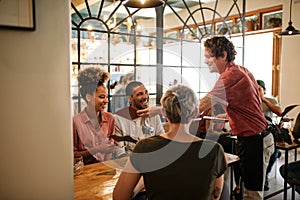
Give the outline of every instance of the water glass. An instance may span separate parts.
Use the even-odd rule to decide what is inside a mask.
[[[77,175],[78,175],[82,174],[84,165],[83,159],[82,155],[75,155],[74,158],[74,163],[73,168],[75,177]]]

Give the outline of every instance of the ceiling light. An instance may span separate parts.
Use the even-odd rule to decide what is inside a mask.
[[[300,34],[300,31],[294,28],[292,25],[291,17],[292,13],[292,0],[291,0],[290,5],[290,19],[288,23],[288,27],[282,32],[278,33],[278,35],[284,35],[282,36],[289,35],[293,35]]]
[[[149,8],[156,7],[160,6],[164,4],[164,1],[162,0],[124,0],[122,4],[127,7],[138,8]]]

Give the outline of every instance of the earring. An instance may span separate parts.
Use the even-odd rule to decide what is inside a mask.
[[[91,95],[87,94],[86,97],[87,101],[91,101]]]

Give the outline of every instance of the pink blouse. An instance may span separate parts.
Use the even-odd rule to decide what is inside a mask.
[[[109,140],[109,136],[113,134],[114,134],[114,126],[115,122],[114,118],[112,114],[107,112],[101,112],[102,122],[100,123],[100,127],[96,129],[95,128],[92,123],[88,116],[85,108],[84,110],[75,116],[74,115],[73,122],[73,137],[74,153],[81,151],[87,150],[94,147],[99,145],[102,143],[109,143],[113,144],[113,140]],[[105,153],[97,153],[93,155],[98,161],[105,161],[106,155]]]

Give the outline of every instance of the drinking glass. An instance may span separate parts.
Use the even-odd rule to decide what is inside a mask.
[[[75,155],[74,158],[74,166],[73,164],[74,174],[75,176],[78,175],[82,174],[84,165],[83,159],[82,155]]]

